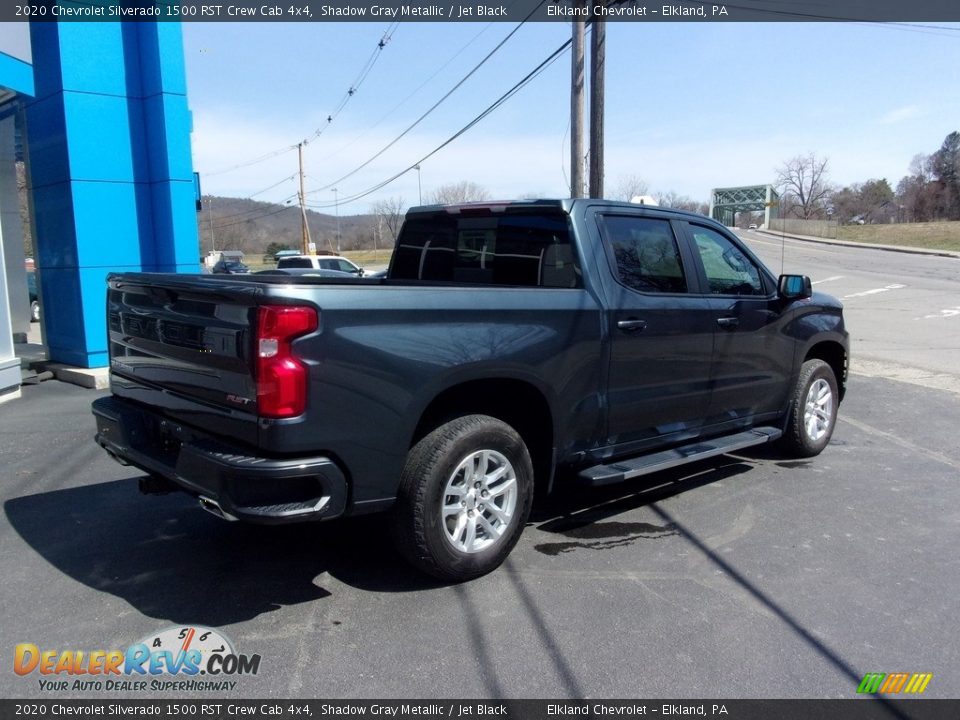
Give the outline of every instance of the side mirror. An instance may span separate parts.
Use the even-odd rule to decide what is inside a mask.
[[[358,277],[363,277],[365,274],[365,272],[363,268],[359,268],[358,273]]]
[[[809,276],[799,275],[780,275],[778,282],[778,288],[779,296],[784,299],[792,300],[806,299],[812,297],[812,284]]]

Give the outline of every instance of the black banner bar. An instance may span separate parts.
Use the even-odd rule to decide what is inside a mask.
[[[14,0],[0,4],[0,21],[14,22],[83,21],[115,21],[326,22],[346,21],[517,22],[527,19],[538,22],[567,22],[580,16],[572,0],[423,0],[417,1],[377,0],[211,0]],[[679,0],[660,2],[653,0],[589,0],[587,12],[613,22],[846,22],[913,22],[940,23],[960,21],[960,3],[955,0],[836,0],[826,3],[819,0],[735,0],[727,4],[721,1]]]
[[[185,720],[217,720],[227,718],[290,720],[301,718],[381,718],[401,720],[478,720],[497,718],[516,720],[568,720],[572,718],[667,718],[671,720],[704,717],[726,720],[870,720],[885,718],[900,720],[956,720],[960,715],[960,700],[862,698],[847,700],[724,700],[708,699],[667,701],[661,700],[387,700],[239,700],[235,699],[171,700],[0,700],[0,720],[31,718],[151,717],[178,718]]]

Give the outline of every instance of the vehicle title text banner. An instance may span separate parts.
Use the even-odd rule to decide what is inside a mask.
[[[940,23],[960,21],[960,4],[954,0],[915,0],[909,3],[898,0],[835,0],[826,4],[817,0],[737,0],[732,4],[683,0],[665,4],[643,0],[512,0],[478,2],[473,0],[425,0],[421,2],[371,2],[367,0],[292,0],[269,2],[242,0],[233,2],[156,0],[41,0],[34,2],[15,0],[0,7],[0,21],[112,21],[185,21],[334,22],[339,21],[518,22],[526,20],[540,22],[568,22],[576,19],[624,22],[888,22]]]

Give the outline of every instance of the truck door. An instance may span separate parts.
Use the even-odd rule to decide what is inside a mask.
[[[736,239],[706,225],[690,222],[685,224],[701,283],[710,304],[716,329],[716,338],[714,347],[713,392],[707,423],[716,431],[751,425],[773,418],[785,404],[794,355],[794,341],[782,332],[781,307],[774,280]]]
[[[715,320],[708,299],[696,294],[697,275],[690,270],[694,260],[679,242],[672,221],[651,213],[611,208],[608,212],[601,209],[594,213],[609,271],[600,267],[600,276],[608,302],[607,311],[611,344],[608,383],[608,443],[618,455],[698,436],[710,402],[710,378]]]

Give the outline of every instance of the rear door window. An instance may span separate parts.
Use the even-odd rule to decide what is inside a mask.
[[[687,284],[678,244],[669,220],[625,215],[606,215],[601,217],[602,235],[615,268],[615,274],[620,282],[634,290],[653,293],[687,293]]]
[[[571,288],[580,286],[580,277],[571,241],[566,215],[500,215],[466,217],[446,213],[427,217],[416,217],[405,221],[390,272],[391,279],[419,280],[491,285]]]

